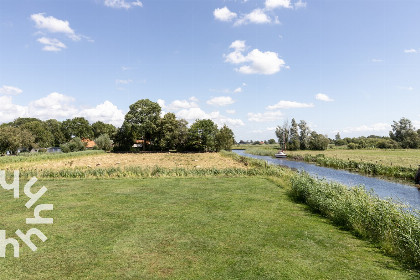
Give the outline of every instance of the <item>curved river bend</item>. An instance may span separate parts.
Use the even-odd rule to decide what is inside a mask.
[[[397,202],[401,202],[408,205],[414,209],[420,210],[420,190],[413,186],[396,183],[372,177],[367,177],[346,171],[317,166],[303,162],[274,158],[267,156],[258,156],[249,154],[242,150],[234,150],[232,151],[239,155],[264,160],[272,164],[282,165],[304,171],[315,177],[324,178],[329,181],[337,182],[349,186],[364,185],[367,190],[372,189],[380,198],[391,198]]]

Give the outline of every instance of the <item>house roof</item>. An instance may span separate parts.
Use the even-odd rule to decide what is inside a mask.
[[[87,138],[83,138],[81,141],[83,142],[86,148],[92,148],[96,146],[96,143],[94,141]]]

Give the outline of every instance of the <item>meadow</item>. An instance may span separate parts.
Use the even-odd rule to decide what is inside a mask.
[[[81,171],[79,167],[60,167],[50,162],[51,169],[42,172],[59,172],[78,169],[84,178],[60,176],[56,178],[46,176],[37,183],[38,188],[44,184],[49,190],[38,203],[54,203],[54,210],[43,212],[42,216],[54,218],[54,224],[37,226],[49,238],[44,244],[34,236],[32,241],[39,247],[35,253],[21,243],[21,255],[19,259],[12,257],[12,249],[8,249],[6,259],[0,259],[0,274],[9,279],[255,279],[418,279],[419,273],[413,264],[386,250],[368,236],[355,237],[351,229],[338,227],[336,222],[328,216],[313,210],[313,205],[300,204],[304,199],[297,200],[291,190],[308,182],[297,181],[295,173],[289,170],[267,165],[262,161],[248,159],[224,152],[219,154],[173,154],[172,164],[157,160],[148,167],[130,165],[124,166],[115,173],[131,170],[155,170],[148,173],[120,173],[121,176],[110,176],[105,173],[88,173],[94,170],[111,170],[116,167],[98,165]],[[15,237],[13,233],[18,228],[25,232],[32,226],[25,224],[25,219],[34,214],[23,205],[23,179],[21,185],[21,199],[13,199],[13,192],[1,189],[0,201],[2,214],[0,229],[6,230],[8,237]],[[83,154],[75,154],[74,160],[90,158]],[[140,158],[150,155],[133,155],[136,162],[142,162]],[[197,169],[201,156],[207,165]],[[191,162],[188,166],[177,167],[177,162]],[[91,155],[97,160],[107,154]],[[66,159],[47,159],[58,163]],[[36,174],[43,175],[39,169]]]

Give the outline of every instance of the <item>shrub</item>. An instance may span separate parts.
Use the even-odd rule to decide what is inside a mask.
[[[95,139],[95,142],[97,146],[97,148],[106,151],[111,151],[113,147],[113,142],[107,134],[104,134]]]

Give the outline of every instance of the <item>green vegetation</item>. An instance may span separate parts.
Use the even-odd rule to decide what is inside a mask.
[[[2,168],[1,165],[10,163],[29,162],[39,162],[55,160],[59,160],[69,158],[87,157],[90,156],[104,153],[104,151],[98,150],[91,150],[89,151],[85,151],[69,153],[22,153],[17,156],[12,156],[14,157],[8,156],[0,157],[0,168]]]
[[[355,238],[347,232],[339,230],[324,219],[307,211],[306,206],[294,203],[289,198],[286,189],[280,188],[267,179],[256,177],[230,178],[223,177],[179,179],[175,178],[100,180],[63,180],[38,182],[49,189],[39,203],[54,203],[54,210],[46,216],[54,217],[54,224],[39,226],[48,239],[45,243],[33,238],[39,250],[32,252],[25,245],[21,249],[21,256],[18,260],[11,256],[12,251],[7,249],[7,258],[2,260],[0,271],[4,278],[27,279],[416,279],[419,273],[404,269],[394,260],[386,256],[366,242]],[[21,200],[13,200],[12,192],[3,190],[0,200],[2,207],[1,229],[5,229],[8,237],[13,237],[13,233],[18,227],[25,233],[30,227],[23,223],[31,212],[23,209]]]
[[[402,206],[398,206],[390,201],[382,200],[375,196],[371,193],[367,193],[362,187],[357,187],[349,188],[340,184],[317,180],[311,177],[307,174],[302,174],[292,178],[291,196],[297,201],[305,203],[314,211],[332,220],[333,223],[347,230],[351,230],[357,235],[370,240],[379,245],[387,254],[395,256],[405,262],[415,267],[420,268],[420,222],[419,218],[405,211]]]

